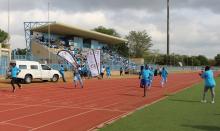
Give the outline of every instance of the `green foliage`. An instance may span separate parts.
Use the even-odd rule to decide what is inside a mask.
[[[209,65],[209,61],[208,60],[205,56],[201,55],[200,55],[196,58],[199,60],[201,65]]]
[[[99,32],[105,34],[117,37],[120,37],[119,33],[117,33],[115,29],[111,28],[106,28],[102,26],[98,26],[98,27],[93,29],[93,31]]]
[[[101,129],[101,131],[219,131],[220,129],[219,123],[220,119],[220,115],[219,111],[220,105],[218,102],[220,101],[220,96],[216,94],[216,103],[211,105],[210,100],[210,92],[208,92],[207,97],[208,103],[200,103],[201,98],[201,94],[203,90],[203,84],[198,84],[189,89],[174,95],[168,96],[168,98],[162,101],[156,103],[152,105],[139,110],[132,114],[115,122],[112,124],[108,125]],[[220,78],[216,78],[218,86],[220,83]],[[216,92],[220,92],[220,88],[216,87]]]
[[[128,46],[124,43],[120,43],[120,44],[113,45],[109,45],[110,48],[114,51],[115,51],[119,54],[125,57],[129,57],[129,50]]]
[[[119,54],[125,57],[128,57],[128,48],[126,44],[124,43],[118,43],[120,44],[113,45],[109,45],[109,48],[114,51],[115,51]],[[98,27],[93,29],[94,31],[109,35],[117,37],[120,37],[120,34],[118,33],[117,32],[115,29],[111,28],[106,28],[102,26],[98,26]]]
[[[2,46],[2,48],[6,48],[7,46],[7,44],[3,43]]]
[[[129,34],[130,35],[126,36],[126,39],[128,40],[128,44],[130,52],[131,57],[139,58],[144,56],[144,54],[146,54],[149,50],[149,48],[154,44],[150,43],[152,42],[151,38],[144,29],[143,31],[133,31],[129,32]]]
[[[220,66],[220,54],[217,54],[214,59],[215,59],[215,63],[216,61],[215,65]]]
[[[3,43],[8,37],[9,36],[8,33],[7,33],[0,29],[0,43]]]
[[[172,54],[169,56],[168,56],[164,54],[155,54],[151,53],[151,54],[145,57],[145,62],[148,63],[162,65],[170,65],[179,66],[179,62],[180,62],[184,65],[182,66],[201,66],[210,65],[212,66],[216,64],[216,60],[219,60],[219,64],[220,64],[220,60],[217,56],[215,60],[211,59],[207,59],[206,57],[202,55],[196,56],[190,56],[184,55]],[[219,56],[220,58],[220,53]]]
[[[17,47],[16,54],[17,55],[26,55],[28,50],[27,49],[27,48],[22,49],[18,48]]]

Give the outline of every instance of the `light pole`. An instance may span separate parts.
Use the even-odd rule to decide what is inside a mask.
[[[169,47],[169,40],[170,42],[169,38],[170,40],[169,36],[170,38],[169,33],[169,0],[167,0],[167,57],[168,55],[167,61],[167,65],[169,62],[169,58],[170,60],[169,55],[170,52]]]
[[[10,31],[10,0],[8,0],[8,40],[7,41],[9,45],[9,43],[10,37],[9,39]]]
[[[169,35],[169,0],[167,0],[167,54],[168,56],[170,52],[169,51],[169,38],[170,40]]]
[[[48,1],[48,63],[51,63],[50,56],[50,50],[51,52],[50,47],[50,41],[51,43],[50,38],[51,40],[50,31],[50,4]]]

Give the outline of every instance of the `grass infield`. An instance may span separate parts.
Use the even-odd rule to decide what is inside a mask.
[[[216,95],[215,104],[210,103],[211,96],[209,91],[207,97],[207,103],[202,103],[200,102],[203,89],[203,83],[194,86],[182,92],[170,96],[166,99],[163,100],[148,107],[142,109],[126,117],[119,120],[112,124],[108,125],[101,129],[101,131],[220,131],[220,87],[219,89],[220,81],[220,77],[216,78],[217,83],[216,90]]]

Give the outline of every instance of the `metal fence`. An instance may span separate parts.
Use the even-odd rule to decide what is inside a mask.
[[[6,75],[6,71],[8,67],[9,59],[9,57],[7,56],[0,56],[0,76],[2,76]]]

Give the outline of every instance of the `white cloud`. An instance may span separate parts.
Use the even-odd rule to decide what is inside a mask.
[[[52,1],[51,7],[50,18],[51,21],[55,21],[70,25],[77,26],[88,29],[94,28],[100,25],[110,28],[114,28],[123,36],[127,35],[131,30],[146,30],[152,37],[154,45],[151,49],[158,49],[165,54],[166,50],[166,11],[164,6],[159,2],[155,2],[151,8],[150,4],[145,8],[141,7],[140,9],[136,7],[135,8],[131,7],[133,5],[128,5],[125,7],[118,8],[114,10],[113,5],[106,9],[108,5],[103,6],[106,8],[101,8],[103,4],[97,5],[97,7],[90,2],[91,6],[94,6],[88,10],[83,8],[78,11],[71,10],[69,5],[67,10],[64,5],[65,5],[69,2],[67,1],[61,6],[58,5],[59,1]],[[220,19],[220,15],[214,12],[209,8],[205,8],[204,9],[205,5],[201,5],[202,8],[193,8],[196,0],[195,0],[191,6],[185,8],[183,7],[191,2],[187,1],[184,3],[176,3],[177,5],[173,4],[171,7],[170,22],[170,29],[171,33],[170,40],[171,53],[177,53],[194,55],[201,54],[205,55],[209,57],[214,57],[218,53],[220,53],[219,49],[220,49],[219,43],[220,39],[220,25],[219,23]],[[42,0],[36,7],[27,11],[23,9],[16,8],[16,10],[12,10],[10,18],[11,18],[10,26],[11,42],[14,49],[18,47],[23,48],[25,47],[23,23],[25,21],[47,21],[48,18],[47,13],[46,5],[42,5],[44,8],[38,8],[39,4],[42,4]],[[6,11],[0,11],[0,28],[7,31],[7,20],[8,16]],[[152,11],[154,7],[158,11]],[[83,5],[81,1],[79,8]],[[73,8],[78,5],[77,4],[71,7]],[[144,4],[144,1],[139,2]],[[159,9],[158,7],[164,7]],[[157,4],[159,6],[156,8]]]

